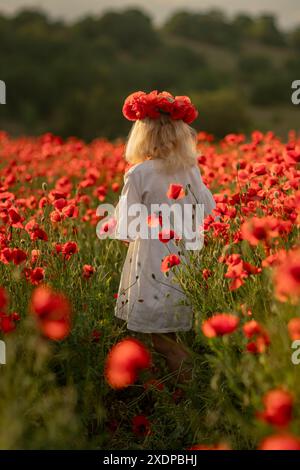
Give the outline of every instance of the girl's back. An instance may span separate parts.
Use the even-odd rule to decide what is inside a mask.
[[[160,210],[153,215],[153,206],[172,206],[177,204],[184,212],[187,206],[203,204],[204,216],[210,214],[216,205],[210,192],[203,183],[197,161],[196,132],[189,126],[197,116],[197,111],[187,96],[172,97],[171,93],[154,91],[148,94],[141,92],[134,93],[127,98],[123,107],[123,113],[126,118],[135,122],[130,133],[125,152],[126,159],[132,166],[124,176],[124,185],[121,198],[116,211],[117,225],[121,225],[125,218],[131,226],[137,203],[144,210],[143,217],[152,225],[152,215],[159,235],[155,238],[145,238],[137,233],[125,233],[125,237],[116,237],[130,242],[122,273],[115,312],[116,316],[126,321],[128,330],[154,334],[153,339],[158,340],[155,334],[190,330],[192,326],[192,310],[181,288],[173,282],[176,268],[186,259],[181,247],[182,243],[176,240],[176,227],[169,231],[169,237],[162,234],[165,221]],[[129,215],[130,209],[134,204],[133,210]],[[138,227],[134,220],[133,227]]]
[[[186,168],[180,168],[173,172],[165,171],[163,162],[156,160],[146,160],[136,165],[129,169],[125,175],[122,195],[126,195],[129,204],[140,203],[146,206],[148,211],[151,211],[151,206],[155,204],[166,204],[170,205],[175,203],[183,206],[187,204],[204,204],[204,215],[209,215],[215,206],[215,202],[210,192],[204,184],[201,175],[198,165],[194,165]],[[177,186],[183,187],[181,192]]]

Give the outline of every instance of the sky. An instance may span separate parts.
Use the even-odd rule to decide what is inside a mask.
[[[110,9],[120,9],[132,6],[136,6],[145,10],[158,22],[162,22],[169,15],[174,11],[180,9],[198,11],[217,7],[222,9],[230,15],[237,12],[248,12],[252,14],[258,14],[263,12],[274,13],[277,15],[280,25],[286,29],[300,23],[300,0],[0,0],[0,11],[11,14],[23,7],[39,6],[56,18],[63,18],[71,21],[79,17],[89,14],[100,14],[104,11]]]

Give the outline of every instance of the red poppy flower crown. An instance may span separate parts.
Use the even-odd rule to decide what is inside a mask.
[[[175,97],[171,94],[165,91],[160,93],[156,90],[148,94],[141,91],[136,92],[128,96],[125,101],[123,107],[123,114],[125,118],[131,121],[135,121],[144,119],[147,117],[153,119],[158,119],[162,114],[169,115],[172,120],[183,120],[185,123],[190,124],[198,117],[198,112],[188,96],[177,96]]]

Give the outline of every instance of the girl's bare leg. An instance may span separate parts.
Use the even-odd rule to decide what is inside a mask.
[[[155,350],[160,354],[164,356],[167,362],[169,369],[173,372],[177,372],[179,381],[184,382],[191,379],[191,369],[190,365],[187,369],[187,360],[190,359],[190,355],[187,350],[176,341],[176,336],[174,333],[160,334],[156,334],[152,333],[152,342]]]

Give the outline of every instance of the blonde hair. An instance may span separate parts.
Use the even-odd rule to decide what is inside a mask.
[[[160,119],[152,119],[148,118],[136,121],[131,130],[128,139],[125,151],[125,158],[129,163],[134,164],[142,162],[148,159],[160,160],[163,164],[163,168],[169,172],[175,171],[181,168],[187,168],[195,165],[197,160],[196,137],[196,131],[181,120],[172,120],[169,116],[161,115]]]

